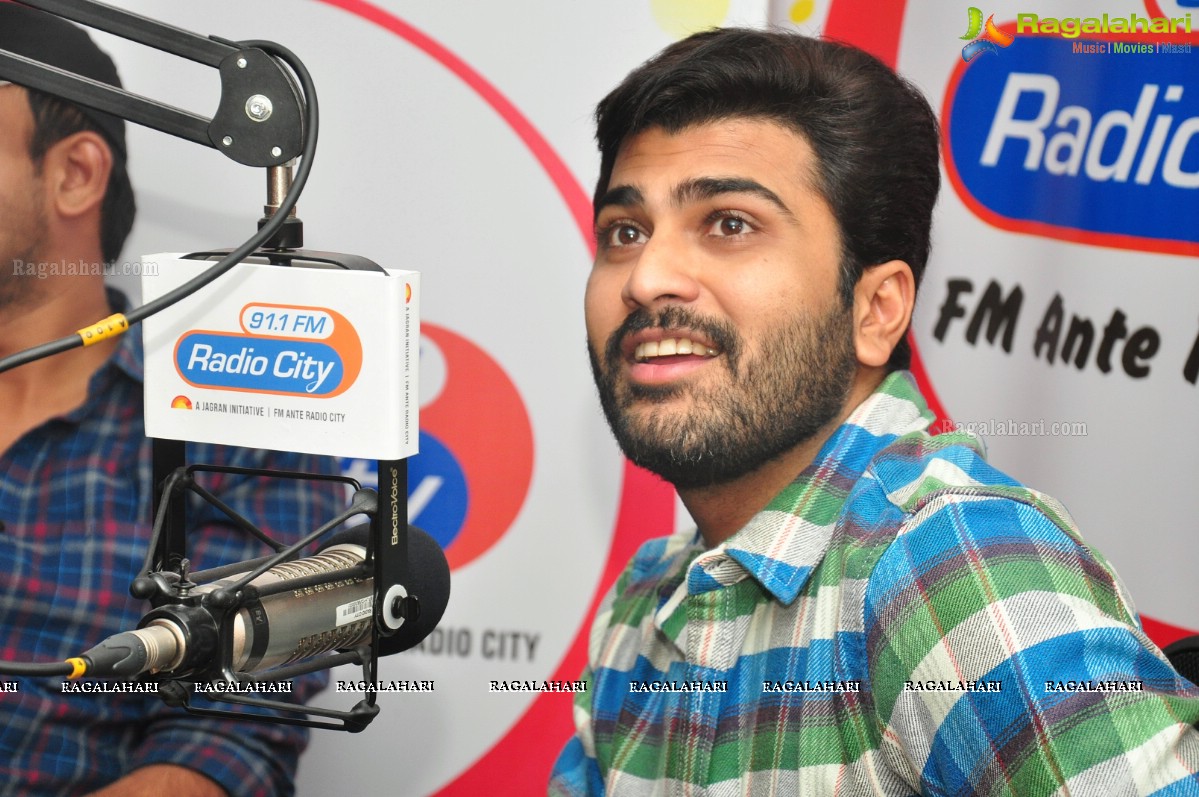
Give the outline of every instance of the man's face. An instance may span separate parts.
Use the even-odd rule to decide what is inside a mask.
[[[694,126],[672,135],[654,127],[628,139],[618,154],[606,195],[598,202],[596,260],[587,286],[585,306],[591,363],[605,414],[626,456],[683,489],[730,482],[809,439],[841,413],[856,369],[851,317],[837,293],[840,240],[835,217],[812,185],[816,158],[802,136],[771,121],[735,119]]]
[[[0,309],[10,309],[32,293],[36,279],[21,273],[13,266],[36,262],[46,239],[47,225],[44,204],[44,185],[29,155],[29,145],[33,130],[33,120],[25,91],[17,86],[0,83]]]

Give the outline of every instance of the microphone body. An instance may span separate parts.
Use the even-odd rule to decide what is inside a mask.
[[[324,583],[253,599],[232,617],[232,669],[237,672],[252,672],[290,663],[329,651],[354,647],[369,639],[373,617],[373,579],[346,577]],[[248,586],[257,590],[291,580],[352,569],[364,561],[366,550],[362,545],[339,544],[328,547],[314,556],[276,565],[250,582]],[[130,632],[142,638],[154,635],[154,655],[147,657],[146,672],[173,671],[188,660],[189,636],[186,619],[152,612],[143,619],[143,628]],[[197,587],[192,594],[204,595],[235,584],[242,575],[234,575]],[[172,642],[165,642],[164,630]]]
[[[316,555],[276,565],[249,582],[244,591],[249,599],[226,621],[232,626],[230,666],[234,672],[254,672],[292,663],[334,650],[349,649],[370,641],[374,619],[374,579],[355,569],[365,561],[367,528],[359,527],[339,534]],[[219,674],[221,662],[215,661],[220,639],[220,622],[205,605],[204,597],[235,584],[250,568],[196,587],[189,592],[197,600],[158,607],[144,616],[138,629],[114,635],[82,655],[88,676],[133,678],[146,672],[184,677],[197,673]],[[409,526],[409,582],[403,589],[419,599],[419,615],[406,620],[393,636],[380,638],[378,655],[387,655],[415,646],[434,628],[444,611],[449,595],[449,568],[441,548],[426,532]],[[259,597],[258,591],[303,579],[297,588]],[[328,574],[330,579],[313,584],[313,578]]]

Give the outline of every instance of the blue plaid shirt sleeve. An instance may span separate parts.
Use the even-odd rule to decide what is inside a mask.
[[[0,457],[0,658],[10,661],[54,662],[80,654],[113,634],[133,629],[150,606],[129,596],[129,584],[140,569],[149,546],[151,511],[151,447],[143,427],[140,339],[129,334],[108,363],[92,377],[86,402],[76,410],[26,433]],[[205,774],[232,795],[259,797],[293,794],[296,763],[307,742],[307,731],[298,727],[198,717],[168,706],[155,694],[81,694],[64,692],[62,679],[22,678],[8,680],[0,698],[0,795],[87,794],[145,765],[175,763]],[[273,537],[292,542],[332,517],[346,502],[341,484],[221,475],[209,483],[222,499]],[[269,551],[209,509],[193,502],[188,509],[190,555],[198,569],[255,558]],[[329,458],[208,446],[189,446],[187,461],[333,474],[339,467]],[[326,685],[327,675],[317,674],[295,680],[289,700],[306,701]]]

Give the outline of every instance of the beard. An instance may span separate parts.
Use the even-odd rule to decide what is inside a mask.
[[[48,223],[45,213],[41,208],[40,192],[21,207],[10,207],[0,204],[0,216],[7,231],[0,232],[0,311],[14,312],[32,303],[39,280],[29,272],[30,265],[36,265],[48,236]]]
[[[797,317],[792,323],[773,332],[755,355],[747,355],[743,340],[731,325],[700,317],[684,307],[671,306],[655,314],[639,308],[608,339],[602,359],[592,346],[587,346],[603,412],[622,451],[634,463],[654,473],[681,489],[718,485],[738,479],[811,438],[841,412],[848,397],[857,365],[850,310],[838,301],[828,313],[818,318]],[[717,359],[728,369],[727,378],[717,385],[634,385],[622,376],[622,339],[639,329],[654,328],[691,328],[709,338],[723,355]],[[655,407],[682,395],[691,396],[689,408],[655,413]]]

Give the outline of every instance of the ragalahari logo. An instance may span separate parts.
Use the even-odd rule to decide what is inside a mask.
[[[970,42],[962,48],[962,55],[963,61],[968,62],[978,55],[987,52],[998,52],[997,45],[1006,49],[1014,40],[1014,36],[1001,30],[994,24],[993,15],[988,16],[984,26],[982,10],[971,6],[968,10],[969,19],[967,33],[959,38]]]

